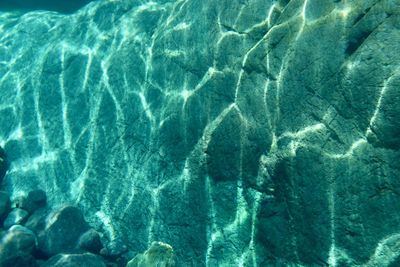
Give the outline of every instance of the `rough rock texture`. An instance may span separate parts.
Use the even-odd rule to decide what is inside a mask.
[[[106,247],[102,248],[100,252],[101,255],[107,258],[114,259],[114,260],[120,256],[124,253],[127,252],[128,248],[127,247],[121,239],[115,239],[110,242],[107,243]]]
[[[175,267],[176,265],[175,261],[175,257],[173,249],[170,245],[160,242],[153,242],[148,250],[146,250],[143,254],[139,254],[127,263],[126,267],[150,267],[154,266],[161,267]]]
[[[286,266],[294,264],[344,266],[387,266],[399,258],[400,226],[400,104],[400,14],[398,1],[388,0],[343,1],[333,0],[203,0],[103,1],[99,0],[68,16],[52,12],[0,13],[0,145],[4,146],[11,164],[3,183],[14,198],[39,187],[47,192],[49,204],[78,203],[93,226],[110,240],[122,239],[129,249],[140,254],[155,240],[166,242],[174,248],[178,266]]]

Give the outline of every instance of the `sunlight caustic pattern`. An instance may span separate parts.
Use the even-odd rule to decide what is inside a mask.
[[[0,144],[9,152],[11,164],[4,183],[14,196],[25,194],[30,188],[41,188],[48,192],[50,202],[55,206],[72,203],[82,207],[89,222],[111,239],[123,239],[132,251],[142,251],[154,241],[160,240],[172,245],[182,266],[260,266],[325,264],[332,266],[389,264],[398,258],[398,224],[400,217],[384,214],[368,215],[368,201],[385,207],[399,199],[397,195],[379,191],[381,184],[395,186],[397,150],[386,144],[379,129],[389,134],[398,125],[383,115],[395,108],[388,96],[398,89],[399,56],[393,52],[400,39],[399,34],[395,34],[396,16],[389,1],[369,1],[365,3],[307,0],[277,1],[252,0],[248,1],[131,1],[94,1],[74,14],[65,15],[44,11],[22,13],[0,12],[0,119]],[[386,221],[378,227],[372,221],[383,216]],[[355,214],[345,213],[351,208]]]

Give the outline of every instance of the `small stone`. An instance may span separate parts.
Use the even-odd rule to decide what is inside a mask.
[[[128,250],[126,245],[120,240],[119,239],[115,239],[107,244],[105,248],[101,249],[100,254],[101,255],[108,258],[115,259]]]
[[[41,252],[48,256],[52,256],[61,253],[70,252],[76,250],[80,236],[88,230],[89,226],[85,220],[82,213],[78,208],[71,206],[67,206],[50,215],[50,218],[47,219],[47,224],[44,230],[38,233],[39,244],[39,248]]]
[[[25,227],[19,225],[15,225],[10,228],[5,234],[0,243],[0,266],[22,266],[26,267],[35,266],[35,261],[32,255],[36,248],[36,238],[33,232]]]
[[[6,156],[4,149],[1,146],[0,149],[0,185],[7,171],[8,167]]]
[[[172,267],[176,266],[175,255],[172,247],[168,244],[161,242],[153,242],[149,249],[143,254],[139,254],[134,258],[127,263],[126,267],[148,267],[152,266],[165,267]]]
[[[13,202],[16,208],[22,208],[23,204],[23,202],[27,201],[26,200],[26,196],[21,195],[16,197],[13,200]]]
[[[85,253],[83,254],[59,254],[52,257],[45,263],[41,266],[44,267],[106,267],[105,263],[103,261],[99,256],[89,253]]]
[[[102,243],[101,242],[99,233],[93,229],[90,229],[80,237],[78,246],[82,249],[93,253],[98,254],[103,247]]]
[[[45,208],[41,208],[37,210],[31,215],[30,215],[27,221],[24,225],[31,230],[36,233],[38,233],[42,231],[46,228],[46,219],[49,214],[49,211]]]
[[[30,213],[32,213],[39,208],[46,206],[47,196],[46,198],[46,193],[42,190],[34,190],[29,192],[27,197],[20,200],[20,207],[26,210]]]
[[[136,256],[137,253],[136,253],[132,251],[128,250],[119,256],[115,260],[115,264],[116,262],[117,266],[126,266],[129,261]]]
[[[3,191],[0,191],[0,222],[7,214],[7,213],[10,209],[11,205],[10,198],[7,192]]]
[[[29,213],[25,210],[19,208],[15,208],[9,213],[4,221],[3,225],[5,229],[7,229],[14,225],[22,224],[25,222],[29,215]]]

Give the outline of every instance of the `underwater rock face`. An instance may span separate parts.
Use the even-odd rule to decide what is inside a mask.
[[[177,0],[131,1],[95,1],[71,15],[40,11],[21,13],[0,12],[0,144],[6,150],[9,169],[2,184],[14,198],[40,188],[46,192],[49,204],[55,206],[74,202],[84,210],[85,217],[96,230],[104,233],[109,240],[120,239],[134,252],[144,252],[152,241],[159,240],[173,246],[178,266],[276,266],[293,264],[343,266],[388,266],[398,260],[400,236],[400,137],[400,107],[398,103],[400,91],[400,11],[396,1],[388,0],[349,1],[313,0],[270,1],[266,0]]]

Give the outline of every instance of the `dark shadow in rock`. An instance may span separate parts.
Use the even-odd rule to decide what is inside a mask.
[[[5,152],[3,148],[1,146],[0,149],[0,185],[7,171],[8,165]]]
[[[0,191],[0,222],[1,224],[3,220],[7,215],[11,207],[11,203],[10,198],[8,193],[4,191]]]
[[[373,31],[365,31],[352,38],[348,41],[348,44],[346,49],[345,52],[347,56],[351,56],[362,44],[368,37],[372,32]]]
[[[2,0],[0,3],[0,11],[9,11],[16,10],[24,12],[35,10],[44,10],[55,11],[61,13],[68,14],[73,13],[79,9],[83,7],[94,0],[62,0],[58,1],[44,0]]]

